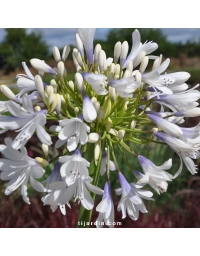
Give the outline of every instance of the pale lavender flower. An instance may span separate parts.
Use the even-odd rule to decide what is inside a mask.
[[[55,146],[57,148],[61,147],[63,144],[67,143],[67,149],[70,151],[72,151],[76,149],[78,145],[78,143],[81,143],[83,145],[88,142],[88,137],[87,133],[91,132],[90,131],[90,127],[86,125],[83,121],[81,116],[80,116],[76,118],[66,119],[64,119],[58,122],[61,128],[58,135],[59,139],[56,143]]]
[[[146,54],[147,55],[156,50],[158,47],[157,43],[147,42],[146,41],[143,45],[141,42],[140,32],[136,29],[132,34],[132,48],[130,53],[126,59],[123,66],[125,68],[129,61],[133,61],[140,52],[144,51]]]
[[[182,140],[160,132],[155,132],[154,134],[155,136],[163,141],[171,147],[179,156],[181,163],[179,168],[173,178],[175,178],[182,172],[183,162],[183,160],[187,168],[191,173],[191,174],[195,174],[197,169],[195,164],[194,163],[191,158],[196,159],[197,159],[200,157],[200,153],[199,151],[200,147],[200,143],[192,143],[185,141]]]
[[[119,80],[111,80],[109,81],[109,85],[116,89],[116,90],[120,97],[127,98],[133,97],[132,96],[132,94],[138,87],[139,89],[140,83],[136,81],[134,77],[127,77]]]
[[[98,95],[106,95],[108,92],[105,88],[101,87],[107,85],[106,79],[107,81],[107,77],[104,75],[100,74],[96,74],[84,72],[82,74],[83,78],[87,81],[87,83],[91,85],[93,89],[97,92]]]
[[[77,32],[84,46],[89,63],[93,63],[93,40],[95,32],[96,29],[94,28],[79,28],[78,27]]]
[[[115,190],[117,195],[122,195],[119,203],[117,209],[118,211],[122,211],[122,218],[124,219],[126,216],[126,211],[131,219],[133,220],[137,220],[139,216],[139,210],[143,213],[147,213],[146,207],[145,206],[141,198],[143,198],[149,200],[154,200],[151,198],[153,195],[153,193],[149,191],[143,190],[141,189],[143,186],[133,183],[129,184],[122,173],[120,172],[118,176],[120,182],[121,188]]]
[[[58,201],[60,196],[66,189],[66,183],[61,179],[60,172],[60,168],[61,164],[58,162],[57,161],[52,172],[46,181],[46,187],[48,191],[48,194],[41,199],[44,205],[50,205],[52,212],[55,212],[57,209],[59,207],[62,214],[65,215],[66,215],[66,209],[65,205],[60,205]],[[70,207],[69,203],[68,206]]]
[[[167,181],[171,181],[173,177],[172,175],[165,171],[166,170],[171,168],[172,164],[172,159],[170,159],[160,166],[157,166],[151,161],[145,157],[139,154],[138,159],[143,170],[145,175],[140,174],[140,176],[138,176],[138,171],[134,172],[135,176],[139,179],[138,180],[137,184],[139,184],[143,185],[148,184],[159,194],[167,191],[168,184]]]
[[[12,148],[12,140],[9,138],[5,138],[5,145],[0,145],[0,151],[5,158],[1,158],[0,160],[1,180],[9,180],[5,192],[6,195],[10,195],[13,192],[19,187],[21,186],[21,194],[24,201],[28,204],[30,204],[30,201],[27,195],[28,181],[30,179],[31,186],[36,190],[40,192],[45,192],[46,190],[42,184],[35,179],[37,179],[42,177],[45,172],[43,168],[40,166],[36,160],[29,157],[27,151],[25,147],[21,147],[19,151]]]
[[[7,110],[14,116],[0,116],[0,128],[1,128],[5,131],[9,129],[14,130],[19,129],[20,132],[14,140],[13,143],[13,147],[17,149],[18,149],[26,144],[28,140],[32,137],[33,133],[36,131],[37,135],[41,142],[47,145],[51,145],[52,143],[50,135],[47,133],[43,127],[46,123],[46,115],[44,115],[48,112],[46,110],[42,110],[37,112],[34,112],[32,103],[30,97],[27,95],[23,95],[22,100],[22,104],[23,108],[15,102],[9,101],[5,103]]]
[[[114,224],[114,206],[111,193],[111,189],[110,182],[106,182],[104,187],[104,191],[103,195],[102,200],[97,206],[96,209],[99,213],[97,220],[96,219],[97,225],[96,223],[97,228],[101,228],[103,227],[102,222],[105,222],[105,225],[110,226],[108,227],[112,228],[114,227],[113,222]]]

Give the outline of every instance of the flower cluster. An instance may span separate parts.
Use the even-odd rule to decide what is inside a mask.
[[[43,193],[42,201],[44,205],[49,205],[53,213],[58,207],[64,216],[72,200],[81,204],[79,220],[89,221],[94,204],[95,195],[102,195],[102,199],[95,209],[100,213],[96,222],[99,229],[104,224],[114,228],[114,206],[110,181],[110,175],[118,175],[120,188],[115,189],[116,194],[121,196],[117,209],[122,212],[122,219],[127,215],[133,220],[137,220],[140,212],[147,213],[143,200],[152,200],[153,192],[142,189],[147,183],[159,194],[167,191],[168,183],[177,177],[181,172],[184,164],[192,174],[196,174],[196,167],[193,160],[200,157],[200,125],[190,128],[182,126],[185,117],[194,117],[200,115],[200,109],[197,102],[200,97],[199,84],[190,89],[186,82],[191,75],[186,72],[165,73],[171,60],[162,61],[162,55],[158,56],[149,55],[159,47],[156,42],[147,42],[142,45],[139,31],[135,30],[132,35],[133,40],[130,54],[127,41],[115,43],[113,57],[108,57],[99,43],[93,49],[93,40],[95,29],[86,29],[77,29],[76,40],[77,48],[73,49],[72,56],[76,71],[74,81],[68,81],[67,71],[64,64],[70,51],[70,47],[66,45],[61,55],[57,47],[53,47],[53,54],[58,67],[52,68],[43,61],[35,58],[30,60],[31,65],[39,72],[34,78],[25,62],[21,63],[26,74],[17,75],[16,85],[20,92],[16,95],[5,85],[1,85],[1,91],[9,100],[5,102],[0,101],[0,134],[12,130],[18,133],[14,139],[5,138],[5,145],[0,145],[0,151],[3,156],[0,160],[1,180],[9,180],[5,192],[7,196],[20,187],[23,200],[30,205],[28,194],[28,182],[36,190]],[[160,166],[155,165],[151,160],[133,151],[130,147],[130,143],[137,144],[159,143],[168,145],[180,158],[180,167],[174,175],[167,172],[172,166],[172,159],[167,160]],[[34,159],[28,156],[26,146],[28,141],[36,133],[45,154]],[[124,159],[137,179],[135,183],[129,183],[118,163],[116,153],[118,149],[122,152]],[[134,170],[124,152],[128,152],[130,156],[137,158],[143,173]],[[108,177],[103,189],[98,187],[99,178],[103,175]],[[57,149],[58,155],[51,160],[48,153],[51,148]],[[49,84],[45,83],[45,73],[51,74],[52,78]],[[55,166],[50,174],[47,167],[50,163]],[[50,127],[45,125],[51,120]],[[43,175],[49,178],[41,180]]]

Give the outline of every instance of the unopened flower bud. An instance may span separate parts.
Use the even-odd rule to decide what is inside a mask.
[[[92,97],[91,99],[92,103],[97,102],[97,98],[96,97]]]
[[[140,82],[141,84],[142,77],[140,72],[138,70],[135,75],[135,78],[136,82]]]
[[[65,61],[67,58],[69,54],[70,50],[70,46],[66,45],[63,50],[62,55],[62,61]]]
[[[42,99],[44,98],[44,87],[43,82],[40,76],[38,75],[36,75],[35,78],[35,82],[36,88],[39,94]]]
[[[66,103],[64,98],[62,94],[61,97],[61,103]]]
[[[76,59],[80,66],[82,67],[83,65],[83,63],[80,52],[76,49],[75,54]]]
[[[102,49],[100,44],[98,44],[95,46],[94,53],[94,63],[97,64],[99,63],[99,54]]]
[[[75,76],[75,82],[77,86],[78,89],[82,95],[82,97],[85,93],[85,89],[82,75],[80,73],[76,73]]]
[[[35,159],[37,162],[38,163],[42,166],[45,167],[49,165],[49,162],[46,160],[42,158],[38,157],[35,158]]]
[[[53,47],[53,55],[56,61],[57,62],[61,61],[61,58],[59,50],[57,47]]]
[[[45,90],[48,96],[50,97],[54,92],[53,86],[49,85],[51,86],[46,86]]]
[[[74,91],[74,82],[70,80],[68,83],[70,88]]]
[[[54,111],[57,105],[58,101],[58,99],[55,93],[53,95],[54,99],[52,103],[51,107],[49,111],[51,113]]]
[[[125,134],[125,130],[119,130],[118,133],[118,137],[121,141],[123,139]]]
[[[105,114],[102,108],[100,108],[97,114],[97,118],[99,122],[100,121],[105,117]]]
[[[53,88],[54,89],[54,93],[58,92],[57,91],[57,84],[55,80],[53,78],[50,82],[50,84]]]
[[[41,110],[40,106],[35,106],[35,112],[41,111]]]
[[[84,49],[83,44],[77,32],[76,37],[76,44],[79,51],[82,57],[84,57]]]
[[[100,154],[101,144],[101,140],[98,140],[95,144],[94,156],[95,164],[96,166],[98,163],[99,156]]]
[[[117,64],[115,65],[114,74],[119,76],[120,74],[120,66],[121,65]]]
[[[133,62],[133,67],[137,67],[142,61],[146,54],[146,53],[147,52],[143,51],[139,53],[135,58]]]
[[[77,115],[79,113],[79,109],[80,108],[76,107],[74,109],[75,114]]]
[[[44,144],[42,144],[42,149],[46,158],[48,157],[49,148],[48,145]]]
[[[118,136],[118,131],[114,129],[111,128],[109,131],[109,133],[113,135]]]
[[[106,64],[107,66],[111,66],[112,62],[113,62],[113,58],[110,57],[106,59]]]
[[[114,47],[114,63],[117,63],[119,59],[121,52],[122,45],[121,42],[117,42]]]
[[[57,66],[57,70],[58,74],[60,77],[64,77],[65,73],[65,67],[63,62],[61,61],[59,62],[58,62]]]
[[[75,67],[77,72],[80,70],[81,70],[81,68],[79,64],[76,59],[75,54],[76,53],[72,52],[72,56]]]
[[[126,66],[126,69],[130,71],[131,74],[133,70],[133,61],[129,61]]]
[[[117,96],[115,88],[114,88],[110,86],[109,85],[109,89],[110,97],[111,101],[114,102],[116,101]]]
[[[100,103],[101,102],[97,101],[93,103],[93,105],[98,113],[99,110],[100,108]]]
[[[97,133],[90,133],[88,136],[88,142],[91,143],[96,143],[99,139],[99,134]]]
[[[129,46],[127,41],[124,41],[122,44],[120,58],[120,65],[123,66],[123,65],[128,53]]]
[[[7,98],[16,102],[18,102],[18,100],[14,93],[5,85],[1,85],[0,87],[1,91]]]
[[[57,98],[57,104],[55,109],[57,114],[60,115],[61,107],[61,98],[60,94],[55,94]]]
[[[113,62],[110,67],[110,72],[115,73],[115,64]]]
[[[147,66],[149,61],[149,57],[147,56],[145,56],[142,61],[140,65],[139,71],[141,71],[139,72],[143,74],[146,69]]]
[[[126,69],[123,75],[124,79],[126,77],[131,77],[131,72],[127,69]]]
[[[136,121],[134,120],[133,120],[130,125],[130,128],[133,129],[134,129],[136,125]]]
[[[153,133],[158,132],[159,129],[157,127],[153,127],[155,128],[151,128],[153,129],[151,130]]]
[[[108,119],[106,125],[106,129],[108,132],[111,128],[113,124],[112,120],[109,118]]]
[[[104,64],[106,60],[106,56],[105,51],[101,50],[99,53],[99,67],[101,72],[105,71],[104,70]]]
[[[106,98],[103,105],[103,110],[106,118],[106,116],[108,116],[111,110],[111,105],[112,107],[110,97],[106,97]]]

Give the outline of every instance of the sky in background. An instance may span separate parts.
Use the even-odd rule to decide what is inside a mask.
[[[39,28],[37,29],[29,28],[28,27],[27,32],[31,32],[34,30],[39,30],[42,32],[44,40],[45,40],[50,47],[51,49],[53,46],[62,47],[66,45],[66,44],[70,44],[75,45],[75,37],[76,29],[74,28]],[[166,35],[169,41],[174,42],[180,42],[184,43],[188,40],[192,39],[196,40],[200,39],[200,28],[161,28],[162,32]],[[96,31],[95,35],[95,39],[102,39],[102,40],[106,39],[107,33],[109,32],[110,28],[98,28]],[[2,41],[5,35],[5,32],[3,28],[0,28],[0,41]],[[151,40],[150,38],[147,40]]]

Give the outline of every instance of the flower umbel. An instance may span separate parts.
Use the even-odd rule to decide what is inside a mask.
[[[186,82],[191,75],[187,72],[168,72],[169,58],[162,61],[162,53],[158,56],[149,55],[158,48],[158,43],[150,41],[142,43],[139,30],[132,31],[132,49],[124,37],[124,42],[117,41],[113,48],[113,56],[109,56],[100,44],[94,45],[95,28],[78,28],[75,37],[77,47],[72,50],[72,57],[76,72],[73,80],[69,79],[68,66],[65,62],[70,52],[70,47],[66,45],[61,54],[59,49],[55,46],[52,51],[57,67],[52,67],[43,61],[34,57],[29,61],[37,73],[34,77],[25,62],[21,62],[26,74],[18,74],[16,84],[19,91],[16,95],[9,86],[1,85],[0,90],[8,100],[0,102],[0,135],[9,131],[18,132],[13,139],[7,138],[13,134],[6,134],[5,145],[0,145],[0,151],[3,156],[0,160],[0,178],[8,183],[4,194],[10,195],[21,186],[21,194],[25,202],[31,204],[27,194],[29,181],[31,186],[37,191],[47,193],[41,197],[44,205],[49,205],[53,213],[59,208],[64,216],[66,212],[66,204],[69,208],[74,204],[80,203],[80,211],[77,223],[84,221],[89,223],[94,209],[99,213],[96,224],[98,228],[103,227],[103,223],[109,227],[114,227],[114,205],[111,186],[116,187],[116,180],[117,171],[121,188],[115,189],[116,193],[121,196],[117,209],[122,212],[122,219],[127,215],[133,220],[138,220],[139,212],[147,213],[143,199],[152,200],[153,193],[142,188],[148,185],[159,194],[166,191],[171,182],[182,172],[183,162],[192,175],[198,171],[193,159],[200,158],[200,124],[189,128],[184,125],[185,118],[200,116],[200,110],[198,100],[200,99],[199,84],[190,89]],[[180,166],[176,173],[165,171],[172,167],[172,159],[160,161],[159,153],[169,149],[173,151],[180,157]],[[124,178],[134,171],[135,181],[130,183]],[[135,160],[140,162],[143,173],[135,170]],[[96,195],[102,195],[102,200],[94,208]],[[106,179],[103,191],[99,179]],[[38,154],[35,159],[30,156],[35,154],[35,150]],[[45,72],[50,78],[47,84]],[[150,159],[156,159],[155,165]],[[120,171],[123,165],[123,175]]]

